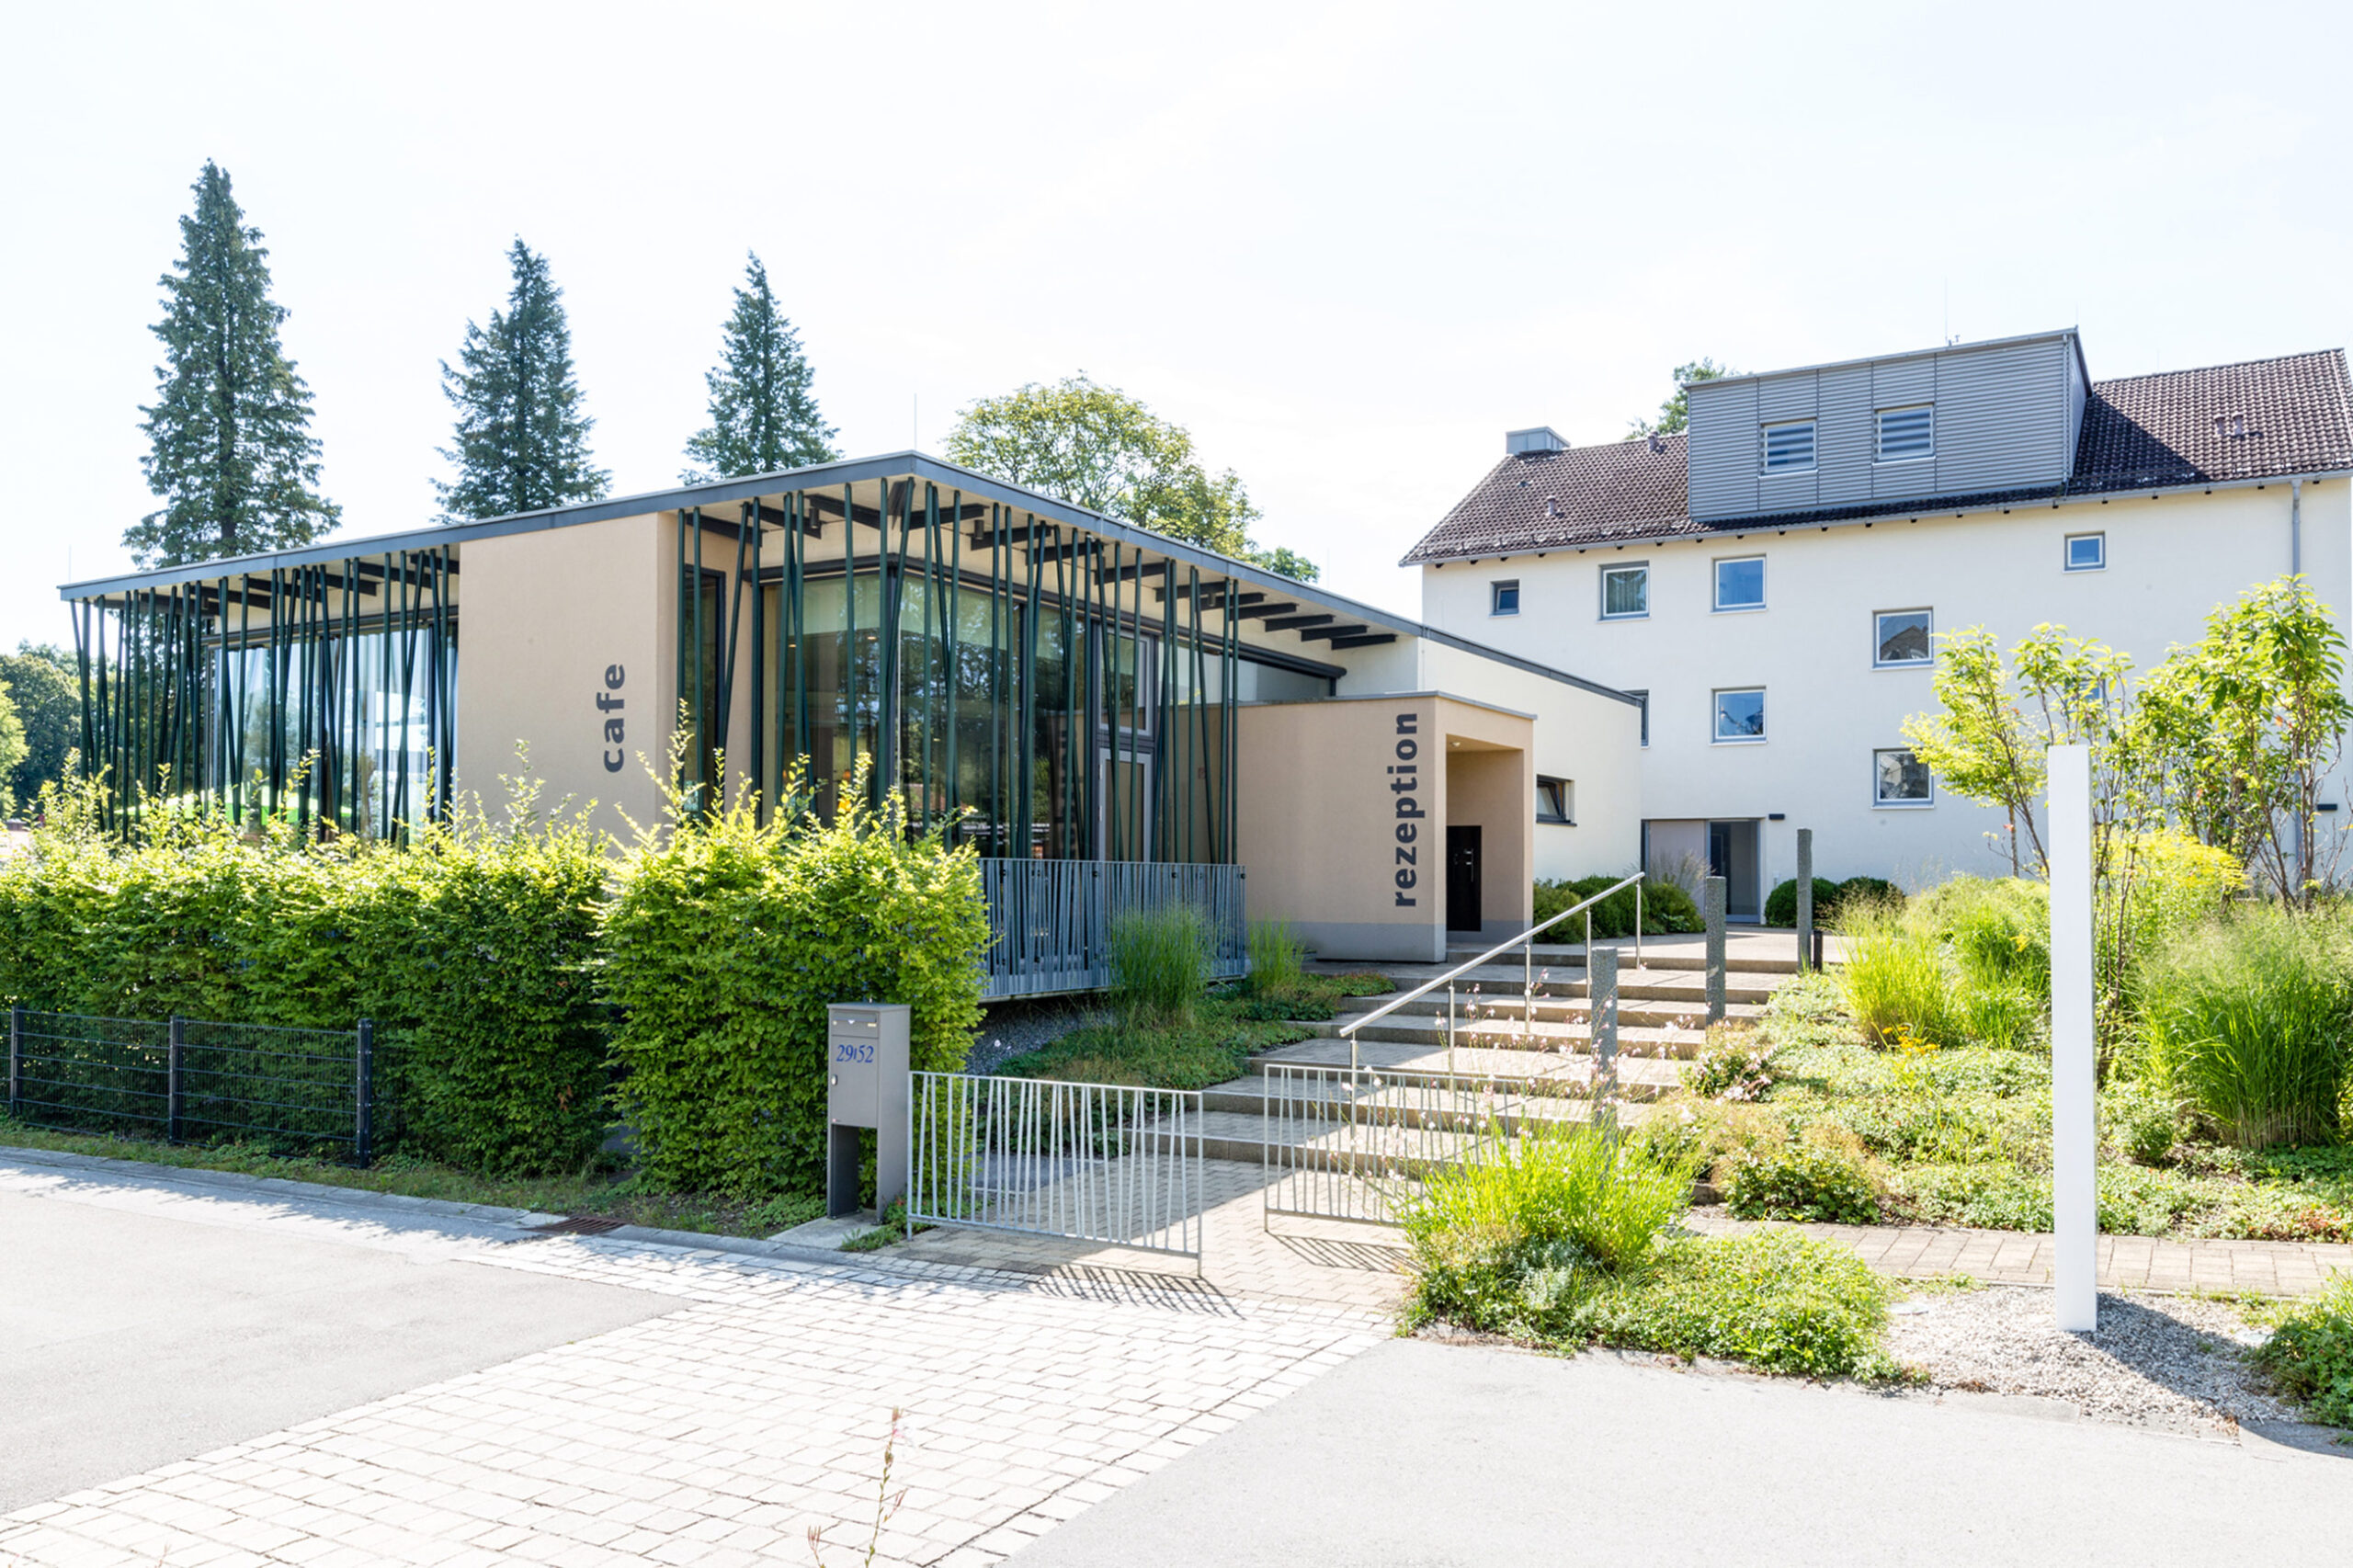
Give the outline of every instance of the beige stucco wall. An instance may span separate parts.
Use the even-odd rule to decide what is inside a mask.
[[[470,541],[462,549],[465,608],[460,647],[456,785],[476,794],[495,813],[506,796],[501,777],[517,774],[517,744],[528,745],[530,772],[542,782],[541,807],[594,805],[592,824],[618,835],[628,832],[621,812],[649,825],[660,818],[663,799],[648,763],[658,764],[667,744],[676,688],[674,626],[675,529],[652,515]]]
[[[1246,870],[1250,915],[1290,921],[1319,953],[1335,958],[1437,962],[1445,950],[1445,832],[1449,822],[1475,821],[1483,827],[1483,916],[1498,923],[1525,918],[1533,808],[1532,722],[1528,717],[1428,693],[1244,708],[1237,716],[1238,850]],[[1463,741],[1464,764],[1458,771],[1452,740]]]

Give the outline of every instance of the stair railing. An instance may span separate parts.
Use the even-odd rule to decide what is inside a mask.
[[[1534,1005],[1532,948],[1536,937],[1562,921],[1580,914],[1585,915],[1585,949],[1587,975],[1590,980],[1593,942],[1591,911],[1594,905],[1631,885],[1635,891],[1634,951],[1636,971],[1642,969],[1643,888],[1645,873],[1638,871],[1404,994],[1371,1012],[1343,1026],[1338,1033],[1349,1042],[1351,1075],[1360,1071],[1358,1030],[1444,985],[1448,994],[1446,1037],[1447,1074],[1453,1074],[1457,1009],[1457,982],[1463,973],[1517,948],[1523,951],[1523,1040],[1531,1043]]]

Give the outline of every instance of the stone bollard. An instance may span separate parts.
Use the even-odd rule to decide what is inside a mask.
[[[1795,884],[1796,905],[1797,971],[1802,973],[1809,970],[1813,925],[1813,836],[1811,828],[1799,828],[1797,832],[1797,864]]]
[[[1597,948],[1587,956],[1589,1025],[1596,1060],[1593,1082],[1596,1123],[1614,1131],[1618,1094],[1619,996],[1619,952],[1615,948]]]
[[[1703,881],[1703,908],[1706,934],[1706,993],[1709,1025],[1722,1022],[1725,1015],[1726,971],[1726,933],[1727,881],[1721,876],[1710,876]]]

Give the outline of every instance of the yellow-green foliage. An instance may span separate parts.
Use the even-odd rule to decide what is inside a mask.
[[[80,785],[45,794],[45,822],[28,851],[0,862],[0,999],[36,1009],[154,1019],[167,1017],[347,1030],[362,1016],[375,1019],[391,1128],[424,1152],[474,1170],[525,1173],[574,1166],[592,1153],[607,1125],[605,1054],[587,973],[608,864],[599,841],[574,823],[540,821],[528,785],[517,791],[505,826],[469,808],[450,826],[422,829],[408,848],[361,841],[307,845],[282,822],[262,821],[243,833],[218,815],[199,812],[161,818],[145,842],[123,845],[97,830],[97,788]]]
[[[797,798],[765,824],[744,804],[703,819],[674,801],[667,832],[643,834],[628,856],[604,927],[606,992],[619,1010],[613,1051],[628,1074],[620,1092],[653,1178],[674,1187],[740,1192],[813,1188],[823,1184],[826,1004],[863,1000],[910,1005],[916,1070],[960,1068],[980,1016],[981,964],[989,933],[977,862],[970,849],[949,850],[939,830],[911,839],[895,806],[874,813],[847,803],[830,825],[798,809]],[[862,776],[844,797],[862,796]]]

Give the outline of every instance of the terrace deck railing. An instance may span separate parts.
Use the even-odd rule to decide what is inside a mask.
[[[1237,865],[1061,859],[983,858],[981,864],[994,940],[987,958],[984,998],[991,1000],[1102,989],[1110,983],[1108,937],[1112,921],[1126,914],[1187,903],[1199,910],[1210,928],[1212,979],[1239,979],[1248,969],[1244,868]]]

